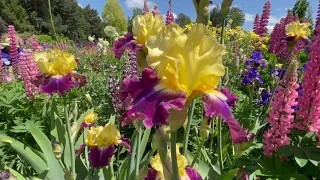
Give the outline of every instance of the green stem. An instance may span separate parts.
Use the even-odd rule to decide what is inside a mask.
[[[55,37],[58,42],[58,37],[55,30],[55,27],[52,14],[51,6],[51,2],[52,1],[48,0],[49,12],[52,26]]]
[[[255,85],[251,85],[250,87],[249,85],[249,103],[250,111],[250,115],[252,115],[253,102],[254,88],[253,90],[254,86]]]
[[[221,45],[224,45],[224,35],[225,31],[224,33],[225,29],[225,19],[223,19],[222,22],[221,37],[220,41]]]
[[[197,152],[190,166],[191,166],[192,169],[201,152],[202,146],[204,145],[205,141],[203,138],[201,141],[201,143],[199,143]]]
[[[139,169],[140,161],[140,146],[141,142],[142,130],[141,126],[139,123],[138,132],[137,146],[136,149],[137,147],[136,154],[136,161],[135,174],[136,176],[134,177],[138,177],[140,168]]]
[[[222,175],[223,173],[223,164],[222,149],[222,122],[221,118],[218,118],[218,122],[217,126],[218,132],[218,157],[221,173]]]
[[[66,96],[64,95],[63,97],[64,109],[66,124],[66,128],[69,142],[71,158],[71,170],[72,176],[75,176],[75,152],[74,147],[73,140],[71,132],[71,126],[68,114],[67,103]]]
[[[126,179],[130,179],[129,178],[131,174],[134,170],[135,164],[134,165],[135,159],[134,153],[135,154],[136,154],[137,144],[137,139],[138,141],[137,137],[134,136],[137,136],[137,131],[135,131],[132,137],[133,137],[132,140],[134,139],[132,149],[132,153],[130,154],[132,154],[130,158],[130,162],[129,171],[127,172]]]
[[[190,130],[192,120],[195,106],[195,100],[193,100],[188,112],[188,121],[185,133],[184,134],[184,138],[183,151],[183,155],[186,156],[187,149],[188,145],[188,142]]]
[[[177,131],[173,132],[171,132],[171,155],[172,167],[173,179],[171,180],[179,180],[179,175],[177,159],[177,152],[176,145],[177,135]]]
[[[88,148],[89,147],[85,146],[85,157],[86,163],[88,170],[90,167],[90,165],[88,155]],[[85,139],[86,141],[87,131],[85,128],[83,132],[84,133],[83,136],[83,142],[86,142]]]

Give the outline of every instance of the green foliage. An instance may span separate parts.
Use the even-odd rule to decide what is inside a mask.
[[[221,26],[222,24],[222,19],[220,13],[221,15],[221,9],[219,5],[217,5],[217,6],[213,8],[210,14],[210,21],[212,22],[212,26],[217,27],[217,26]]]
[[[19,2],[19,0],[0,0],[0,18],[8,25],[14,25],[17,31],[22,31],[20,32],[27,31],[34,31],[34,27],[33,27],[28,19],[28,15],[27,11],[23,8]]]
[[[139,8],[134,8],[133,11],[133,16],[132,17],[128,17],[128,26],[127,30],[128,32],[132,32],[133,24],[133,19],[137,16],[142,14],[142,10]]]
[[[245,16],[243,12],[240,8],[236,7],[232,7],[230,10],[229,14],[227,18],[227,20],[228,22],[231,18],[233,22],[232,21],[231,28],[233,29],[239,26],[242,27],[242,24],[243,26],[245,20]]]
[[[184,26],[191,23],[191,19],[186,15],[182,13],[181,13],[179,14],[178,15],[176,19],[175,18],[175,23],[179,25],[181,27],[186,27]]]
[[[119,4],[118,0],[108,0],[105,5],[104,8],[102,15],[102,17],[104,21],[108,26],[112,26],[116,28],[118,33],[121,35],[128,30],[127,29],[128,24],[123,11],[120,4]]]
[[[306,17],[308,8],[310,4],[307,0],[297,0],[295,4],[293,9],[292,10],[294,16],[298,16],[300,20],[300,21],[304,21],[303,20],[308,17]]]
[[[40,35],[39,36],[38,34],[37,39],[39,42],[48,43],[54,43],[55,42],[51,36],[44,34]]]

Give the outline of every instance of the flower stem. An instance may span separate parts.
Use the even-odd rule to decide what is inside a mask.
[[[175,132],[171,132],[171,155],[172,167],[173,179],[171,180],[179,180],[179,173],[178,169],[177,154],[176,144],[177,136],[177,131],[173,131]]]
[[[221,174],[223,174],[223,164],[222,149],[222,122],[221,118],[218,118],[218,122],[217,126],[218,132],[218,157],[220,168]]]
[[[138,132],[137,146],[136,149],[137,147],[136,154],[136,161],[135,174],[136,176],[134,177],[138,177],[140,168],[139,169],[140,161],[140,146],[141,142],[142,130],[141,126],[139,123]]]
[[[187,125],[186,130],[184,133],[184,137],[183,152],[182,154],[185,156],[186,156],[187,148],[188,146],[188,142],[190,130],[192,120],[195,106],[195,100],[193,100],[188,112],[188,121]]]
[[[48,0],[49,12],[52,26],[55,37],[58,42],[58,37],[55,30],[55,27],[52,14],[51,6],[51,2],[52,1]]]
[[[84,153],[85,157],[86,163],[88,170],[90,167],[89,159],[88,156],[88,146],[85,146],[85,155]],[[85,130],[84,128],[83,135],[83,142],[87,142],[84,140],[86,140],[87,132],[86,128]]]
[[[202,139],[198,146],[198,149],[196,154],[190,166],[191,166],[192,169],[194,165],[199,156],[203,145],[204,145],[205,141],[206,140]]]
[[[75,175],[75,152],[74,147],[73,140],[71,132],[71,126],[68,114],[67,103],[66,96],[64,95],[63,97],[64,109],[66,124],[66,128],[69,142],[71,158],[71,171],[73,178]]]

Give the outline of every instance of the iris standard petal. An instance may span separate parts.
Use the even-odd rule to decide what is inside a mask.
[[[121,107],[127,110],[120,118],[123,126],[128,124],[135,120],[142,120],[146,128],[150,128],[154,125],[168,125],[168,118],[170,114],[169,110],[172,109],[177,110],[181,110],[186,100],[186,96],[184,92],[176,92],[168,89],[162,88],[158,85],[160,81],[153,70],[146,68],[142,73],[142,78],[132,77],[134,78],[127,77],[120,88],[119,97],[121,101],[125,101],[124,102]]]
[[[147,176],[144,177],[144,180],[157,180],[158,173],[159,172],[153,169],[149,168]]]

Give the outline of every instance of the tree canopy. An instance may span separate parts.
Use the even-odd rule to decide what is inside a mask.
[[[176,22],[179,26],[184,27],[186,27],[184,26],[191,23],[191,19],[186,15],[182,13],[181,13],[179,14],[178,15],[176,19],[175,20],[175,24]]]
[[[102,15],[103,20],[108,26],[112,26],[116,28],[117,32],[120,34],[122,34],[127,31],[127,28],[128,24],[124,13],[122,9],[120,4],[119,4],[118,0],[108,0],[105,5],[104,8]]]

